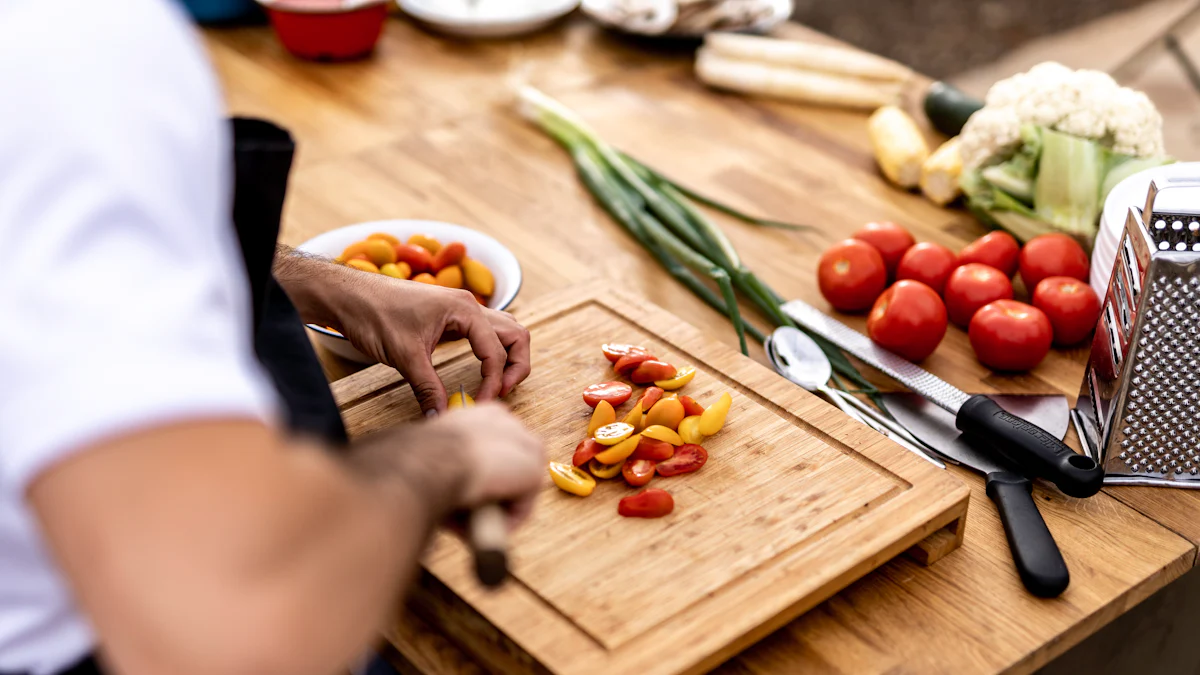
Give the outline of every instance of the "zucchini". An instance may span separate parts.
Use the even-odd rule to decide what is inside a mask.
[[[932,126],[943,134],[953,137],[959,134],[970,116],[984,106],[983,101],[968,95],[955,87],[944,82],[935,82],[929,89],[924,99],[924,111]]]

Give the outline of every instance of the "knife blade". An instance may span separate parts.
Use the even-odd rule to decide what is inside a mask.
[[[783,305],[782,310],[798,323],[888,375],[955,416],[955,427],[971,436],[1029,476],[1048,480],[1072,497],[1088,497],[1099,491],[1103,484],[1103,469],[1092,459],[1075,452],[1058,438],[1041,428],[1007,411],[983,395],[969,395],[911,362],[877,345],[865,336],[802,301],[794,300]]]

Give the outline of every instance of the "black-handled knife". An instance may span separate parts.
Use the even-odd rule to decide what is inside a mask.
[[[1096,494],[1103,485],[1104,471],[1092,458],[1076,453],[1058,438],[1029,422],[1007,412],[983,395],[970,396],[909,361],[877,345],[865,336],[802,301],[794,300],[782,305],[783,311],[800,324],[900,382],[913,391],[954,415],[957,428],[983,441],[1024,475],[1049,481],[1071,497],[1087,497]]]

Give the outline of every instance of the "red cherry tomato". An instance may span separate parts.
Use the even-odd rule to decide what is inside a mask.
[[[869,308],[887,285],[887,268],[878,250],[865,242],[854,239],[848,239],[834,245],[821,256],[818,267],[818,281],[821,293],[835,309],[845,312],[859,312]]]
[[[637,368],[629,375],[630,379],[636,384],[646,384],[661,380],[672,379],[678,370],[673,365],[657,360],[647,360],[638,364]]]
[[[639,346],[627,344],[612,343],[602,344],[602,351],[604,355],[610,362],[615,363],[623,356],[631,354],[649,354],[649,351]]]
[[[648,353],[631,353],[619,358],[614,365],[614,369],[623,376],[628,376],[642,362],[654,359],[655,357]]]
[[[656,386],[652,386],[645,389],[640,400],[642,412],[646,413],[660,400],[665,391]]]
[[[1061,346],[1069,346],[1083,342],[1096,327],[1101,309],[1100,301],[1091,287],[1086,283],[1077,279],[1061,276],[1052,276],[1044,279],[1037,285],[1032,298],[1033,305],[1044,312],[1053,327],[1054,344]]]
[[[587,438],[580,442],[576,448],[572,460],[573,465],[577,467],[586,465],[596,454],[607,449],[607,446],[602,445],[593,438]]]
[[[433,260],[432,256],[427,249],[412,244],[402,243],[395,246],[397,262],[406,262],[410,267],[413,275],[430,272],[433,268]]]
[[[1050,349],[1053,335],[1052,325],[1044,313],[1035,307],[1013,300],[997,300],[981,308],[971,320],[968,333],[971,344],[979,361],[993,370],[1006,371],[1024,371],[1032,369],[1042,361]]]
[[[672,512],[674,505],[673,499],[669,493],[663,490],[655,488],[649,488],[638,493],[621,499],[618,506],[618,512],[622,517],[655,518],[664,516]]]
[[[638,445],[632,454],[629,459],[641,459],[659,462],[669,459],[675,454],[675,448],[670,443],[656,439],[642,436],[639,441]]]
[[[918,281],[904,280],[894,284],[878,298],[868,317],[867,327],[870,338],[879,345],[912,361],[921,361],[933,353],[945,335],[947,324],[947,313],[942,300],[932,288]]]
[[[946,309],[950,321],[962,327],[967,327],[976,311],[988,303],[1001,299],[1010,299],[1014,296],[1012,286],[1008,277],[998,269],[978,263],[969,263],[959,267],[952,272],[945,285],[944,294]]]
[[[1019,262],[1020,273],[1027,290],[1032,293],[1043,279],[1054,276],[1069,277],[1084,281],[1088,281],[1089,265],[1088,256],[1078,242],[1066,234],[1056,233],[1037,236],[1029,241],[1021,251]]]
[[[589,406],[595,408],[601,400],[607,401],[615,408],[627,401],[632,396],[632,387],[622,382],[605,382],[588,386],[583,392],[584,402]]]
[[[443,246],[432,259],[432,267],[435,272],[452,265],[459,265],[465,257],[466,253],[466,246],[460,242],[452,242]]]
[[[972,263],[979,263],[991,266],[1003,272],[1010,279],[1017,271],[1020,247],[1014,237],[1006,232],[997,230],[985,235],[961,250],[958,257],[961,264]]]
[[[913,236],[904,228],[894,222],[871,222],[852,235],[853,239],[864,241],[878,250],[884,261],[889,277],[894,275],[899,262],[907,250],[915,244]]]
[[[699,469],[707,462],[708,456],[707,452],[702,446],[694,444],[684,444],[676,448],[672,457],[659,463],[656,468],[657,474],[664,477],[693,472]]]
[[[899,280],[914,280],[924,283],[940,295],[943,293],[946,281],[955,268],[959,265],[958,256],[947,247],[931,242],[921,242],[906,250],[897,267],[895,278]]]
[[[640,487],[646,485],[653,477],[655,473],[655,462],[644,459],[628,459],[622,467],[622,475],[628,484],[635,487]]]
[[[685,416],[701,415],[704,411],[704,407],[697,402],[692,397],[685,395],[681,395],[678,397],[683,406],[684,406]]]

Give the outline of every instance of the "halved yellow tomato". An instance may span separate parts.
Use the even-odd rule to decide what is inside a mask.
[[[641,431],[645,425],[645,414],[641,407],[640,399],[622,421],[632,426],[635,432]]]
[[[601,400],[594,409],[587,431],[588,436],[594,436],[598,429],[614,423],[616,420],[615,408],[607,401]]]
[[[632,454],[638,446],[641,440],[640,434],[634,434],[628,438],[596,454],[594,459],[604,464],[609,465],[620,464]]]
[[[659,440],[669,443],[675,446],[681,445],[685,442],[681,438],[678,433],[671,429],[661,425],[649,426],[641,432],[642,436]]]
[[[646,426],[660,425],[673,430],[676,429],[685,416],[684,405],[676,398],[663,398],[655,404],[646,415]]]
[[[553,462],[549,464],[549,473],[555,485],[568,493],[583,497],[590,495],[596,486],[595,480],[584,471],[568,464]]]
[[[701,444],[705,436],[700,431],[701,415],[692,415],[684,418],[680,423],[678,427],[678,433],[684,443],[697,444]]]
[[[588,468],[595,477],[603,479],[611,479],[620,473],[622,468],[622,464],[610,465],[603,464],[596,459],[592,459],[588,464]]]
[[[450,409],[473,407],[475,403],[474,399],[468,394],[456,391],[448,397],[447,408]]]
[[[710,436],[718,432],[723,427],[728,412],[730,408],[732,399],[730,393],[724,393],[718,400],[710,406],[702,413],[699,430],[706,436]]]
[[[674,377],[664,380],[655,381],[654,384],[664,390],[674,390],[682,387],[691,382],[696,373],[696,369],[692,366],[688,365],[678,369]]]
[[[632,434],[634,430],[632,425],[621,422],[614,422],[596,429],[593,436],[597,442],[607,446],[613,446],[625,440]]]

